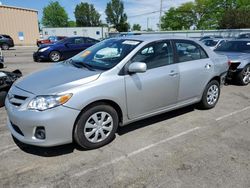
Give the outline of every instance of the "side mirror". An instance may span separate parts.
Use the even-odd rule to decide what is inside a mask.
[[[131,73],[141,73],[146,72],[147,68],[147,67],[146,63],[140,62],[135,62],[131,64],[130,64],[128,68],[128,72]]]

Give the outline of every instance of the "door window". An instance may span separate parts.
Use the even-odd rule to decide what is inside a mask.
[[[186,41],[184,42],[176,42],[175,44],[178,57],[178,62],[183,62],[196,60],[208,58],[208,57],[206,53],[200,46],[195,44],[191,42]]]
[[[151,69],[159,67],[168,65],[173,63],[173,52],[171,44],[169,41],[161,41],[163,42],[158,42],[152,43],[144,47],[132,58],[132,62],[143,62],[147,64],[147,69]]]

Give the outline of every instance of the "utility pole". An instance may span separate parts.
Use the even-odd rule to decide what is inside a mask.
[[[161,24],[162,10],[162,4],[163,0],[160,0],[160,10],[159,23],[159,31],[161,31]]]

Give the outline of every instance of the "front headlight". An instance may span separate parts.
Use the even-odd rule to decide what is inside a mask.
[[[68,101],[72,96],[72,94],[66,94],[64,95],[60,95],[42,96],[38,96],[31,100],[29,104],[28,105],[28,109],[33,110],[37,110],[42,111],[53,108],[57,106],[62,105]]]
[[[51,47],[47,47],[43,48],[37,51],[42,52],[43,52],[49,49]]]

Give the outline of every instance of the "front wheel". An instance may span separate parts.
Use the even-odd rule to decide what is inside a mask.
[[[242,85],[248,85],[250,81],[250,65],[246,65],[248,66],[245,66],[243,70],[239,73],[238,78],[239,83]]]
[[[199,104],[199,106],[203,109],[210,109],[214,107],[217,103],[219,99],[220,95],[220,85],[218,81],[214,80],[212,80],[212,81],[208,83],[203,93],[203,95],[201,100]]]
[[[76,124],[74,132],[74,138],[78,145],[86,149],[95,149],[99,147],[103,146],[109,143],[114,138],[118,125],[118,116],[116,110],[112,107],[108,105],[104,104],[100,104],[92,107],[82,112]]]
[[[61,57],[61,54],[60,53],[56,51],[52,51],[49,56],[51,61],[56,62],[60,61]]]

